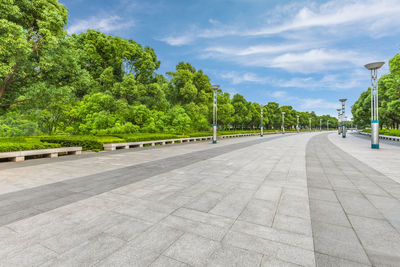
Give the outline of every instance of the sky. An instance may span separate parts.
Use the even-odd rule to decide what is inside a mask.
[[[153,47],[162,65],[157,72],[161,74],[175,70],[176,64],[182,61],[191,63],[196,69],[202,69],[210,78],[212,84],[219,84],[223,91],[242,94],[249,101],[263,104],[274,101],[284,105],[290,105],[300,111],[315,111],[318,115],[327,114],[337,116],[336,109],[340,107],[338,98],[347,98],[346,108],[349,119],[351,106],[370,84],[370,73],[363,66],[369,62],[378,61],[386,61],[379,73],[381,75],[389,73],[388,60],[400,51],[400,0],[346,0],[316,1],[282,0],[276,1],[264,0],[76,0],[58,0],[70,10],[67,28],[68,34],[84,32],[88,29],[96,29],[108,34],[134,40],[144,46]]]

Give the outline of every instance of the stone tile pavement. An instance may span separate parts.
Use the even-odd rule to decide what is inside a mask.
[[[367,166],[347,153],[345,160],[338,158],[339,148],[328,140],[327,135],[317,133],[307,134],[252,137],[225,140],[216,145],[203,142],[144,150],[111,152],[66,161],[58,160],[40,161],[0,170],[0,266],[316,266],[381,266],[395,264],[398,259],[399,228],[395,226],[398,199],[395,194],[396,182],[377,171],[366,174]]]
[[[357,147],[359,139],[353,144],[351,139],[344,140],[336,134],[330,134],[329,138],[325,135],[318,135],[309,142],[307,148],[307,173],[309,190],[311,215],[316,261],[317,265],[324,266],[400,266],[400,187],[399,183],[340,149],[336,144],[346,142],[347,150],[362,159],[370,158],[372,152],[380,163],[382,168],[396,168],[396,165],[391,165],[391,160],[385,163],[375,150],[364,150],[365,156],[358,155],[361,147]],[[363,141],[362,145],[368,148],[368,141]]]

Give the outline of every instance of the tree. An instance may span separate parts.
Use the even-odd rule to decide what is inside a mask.
[[[218,103],[217,116],[218,122],[218,126],[220,129],[224,129],[228,128],[232,125],[233,121],[233,115],[235,111],[234,106],[232,105],[229,93],[226,92],[222,94],[222,92],[218,92],[217,99]]]
[[[166,113],[162,119],[164,121],[164,125],[167,125],[169,131],[174,132],[178,132],[184,134],[184,132],[190,130],[191,120],[182,107],[178,105],[176,105]]]
[[[266,113],[263,115],[265,116],[269,119],[268,120],[267,128],[274,129],[278,129],[282,126],[280,124],[281,120],[281,117],[280,119],[281,114],[279,108],[279,104],[275,102],[269,102],[265,107]]]
[[[8,90],[16,90],[14,84],[38,76],[52,66],[51,55],[53,48],[57,46],[59,39],[65,35],[63,28],[66,24],[68,14],[66,8],[56,0],[4,0],[0,2],[0,97],[1,99]]]
[[[1,0],[0,5],[0,129],[1,135],[42,134],[66,133],[77,134],[104,134],[131,133],[139,131],[158,132],[162,131],[183,133],[190,130],[194,131],[210,129],[212,121],[212,108],[213,92],[210,86],[210,79],[204,72],[188,63],[181,62],[177,64],[174,72],[168,72],[166,77],[155,72],[161,64],[152,48],[144,47],[133,40],[109,35],[92,29],[79,34],[67,35],[64,29],[68,16],[67,9],[56,0]],[[242,95],[237,94],[232,97],[218,88],[216,92],[218,101],[218,124],[220,129],[229,128],[254,129],[260,126],[260,104],[248,102]],[[395,116],[399,109],[398,93],[399,59],[396,55],[390,62],[392,74],[385,79],[381,79],[383,118],[387,123],[398,124],[398,120]],[[270,102],[264,108],[264,124],[269,128],[280,128],[281,110],[287,112],[286,123],[292,127],[295,111],[290,107],[279,107],[278,103]]]

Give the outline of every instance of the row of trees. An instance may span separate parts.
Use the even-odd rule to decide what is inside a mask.
[[[67,35],[64,29],[68,15],[66,8],[56,0],[5,0],[0,2],[0,136],[65,133],[76,134],[102,134],[144,132],[183,132],[193,130],[209,130],[212,117],[212,94],[209,77],[188,63],[179,62],[174,72],[168,72],[166,76],[157,74],[160,63],[151,47],[143,47],[134,41],[112,36],[93,30],[77,35]],[[241,95],[237,94],[231,97],[228,93],[218,90],[218,122],[220,127],[226,129],[254,129],[260,126],[260,105],[248,101]],[[327,119],[332,126],[337,124],[336,118],[325,116],[319,117],[313,112],[298,112],[290,106],[281,106],[277,103],[271,102],[264,106],[264,127],[278,129],[281,125],[281,112],[285,111],[285,128],[295,127],[296,123],[296,116],[300,115],[300,125],[308,125],[308,118],[312,118],[314,128],[319,126],[320,117],[325,127]]]
[[[378,81],[379,95],[379,116],[380,126],[386,128],[399,129],[400,119],[400,54],[396,54],[389,62],[390,73],[382,76]],[[369,88],[362,93],[352,107],[352,111],[354,123],[362,127],[367,127],[370,125],[371,115],[371,89]]]

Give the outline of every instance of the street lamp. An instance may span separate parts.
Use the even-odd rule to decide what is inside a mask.
[[[299,132],[299,115],[296,115],[297,119],[297,125],[296,126],[298,134]]]
[[[341,124],[342,130],[342,137],[345,138],[346,138],[346,124],[345,107],[345,102],[348,100],[346,99],[339,99],[339,100],[342,104],[342,114],[341,112],[342,118],[342,126]]]
[[[378,73],[378,69],[382,67],[384,64],[384,62],[373,62],[375,63],[370,63],[365,65],[366,68],[371,71],[371,86],[372,84],[371,93],[371,148],[374,149],[379,149],[379,129],[378,106],[378,88],[376,78],[377,80]]]
[[[285,112],[282,112],[282,134],[285,134],[285,130],[284,119]]]
[[[341,109],[337,109],[338,115],[338,134],[339,136],[341,132],[340,121],[340,116],[341,114],[340,113]]]
[[[329,118],[327,121],[327,131],[329,131]]]
[[[322,131],[322,119],[320,119],[320,131]]]
[[[260,105],[261,111],[261,121],[260,132],[260,136],[263,137],[263,105]]]
[[[309,119],[309,123],[310,133],[312,131],[311,124],[311,120],[312,122],[311,116]]]
[[[217,143],[217,92],[216,92],[219,88],[221,86],[217,85],[212,85],[211,87],[213,91],[213,136],[212,143],[215,144]]]

